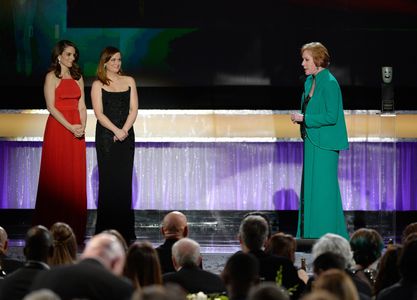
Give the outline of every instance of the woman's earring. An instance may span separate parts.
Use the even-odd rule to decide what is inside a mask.
[[[60,58],[58,58],[58,62],[60,65],[61,61]]]
[[[104,69],[106,69],[106,64],[104,64]]]

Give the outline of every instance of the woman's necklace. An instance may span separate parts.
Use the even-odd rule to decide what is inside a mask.
[[[71,75],[69,70],[65,70],[67,71],[61,71],[61,78],[71,78]]]

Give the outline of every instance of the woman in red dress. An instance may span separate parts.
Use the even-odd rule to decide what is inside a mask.
[[[44,87],[44,94],[47,108],[50,113],[47,120],[44,135],[38,188],[33,223],[43,225],[48,228],[56,222],[64,222],[71,226],[77,238],[78,243],[82,244],[84,240],[87,216],[86,177],[86,145],[84,137],[87,116],[84,95],[84,83],[80,68],[77,64],[79,52],[75,44],[67,40],[63,40],[58,42],[52,50],[51,65],[45,78]]]

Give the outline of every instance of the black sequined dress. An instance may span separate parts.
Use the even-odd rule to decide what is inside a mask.
[[[95,233],[110,229],[116,229],[121,233],[128,243],[135,239],[134,222],[134,213],[132,209],[132,179],[134,159],[135,143],[135,139],[133,127],[129,130],[129,136],[122,142],[113,140],[114,134],[97,121],[95,137],[99,178],[99,189],[97,207],[97,216]],[[110,92],[102,89],[103,112],[117,127],[122,128],[129,114],[130,96],[130,87],[129,90],[122,92]]]

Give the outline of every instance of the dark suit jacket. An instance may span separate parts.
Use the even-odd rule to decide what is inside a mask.
[[[170,272],[175,272],[175,269],[172,262],[172,248],[173,244],[178,240],[176,239],[166,239],[164,243],[157,247],[156,250],[158,254],[160,262],[162,274]]]
[[[36,277],[31,287],[31,290],[36,290],[44,288],[49,289],[53,291],[60,296],[62,300],[68,299],[79,298],[92,300],[119,299],[121,300],[130,299],[133,292],[133,286],[129,281],[115,275],[109,271],[98,261],[94,259],[85,259],[74,265],[59,266]]]
[[[377,295],[376,300],[411,300],[417,300],[417,283],[406,283],[405,281],[401,280],[399,282],[395,284],[384,289]]]
[[[351,272],[350,271],[348,272],[352,279],[352,280],[356,287],[360,296],[363,295],[365,295],[371,298],[373,293],[372,290],[372,289],[368,282],[366,282],[362,279],[357,276]]]
[[[173,264],[172,259],[172,247],[175,242],[179,240],[177,239],[166,239],[164,243],[157,247],[156,250],[158,254],[160,262],[162,275],[163,274],[176,271]],[[200,264],[200,268],[203,269],[202,262]]]
[[[268,254],[261,250],[256,250],[248,252],[253,255],[258,259],[259,263],[259,274],[261,281],[271,281],[276,282],[277,275],[278,271],[282,268],[282,284],[287,290],[290,289],[292,290],[291,299],[298,299],[303,292],[306,286],[306,284],[299,278],[297,270],[292,261],[287,258]]]
[[[0,300],[5,300],[22,299],[29,291],[30,286],[35,277],[39,274],[48,271],[48,266],[44,263],[33,261],[29,261],[22,266],[22,267],[15,271],[9,274],[2,280],[3,282],[1,287]]]
[[[8,256],[4,255],[0,255],[0,261],[1,269],[7,274],[9,274],[16,270],[24,265],[24,262],[16,259],[11,258]]]
[[[188,293],[197,293],[201,291],[206,294],[215,293],[222,293],[227,292],[223,282],[220,277],[216,274],[203,270],[196,266],[192,267],[182,267],[179,271],[175,272],[167,273],[163,275],[163,283],[169,283],[169,282],[178,284],[184,288]]]

